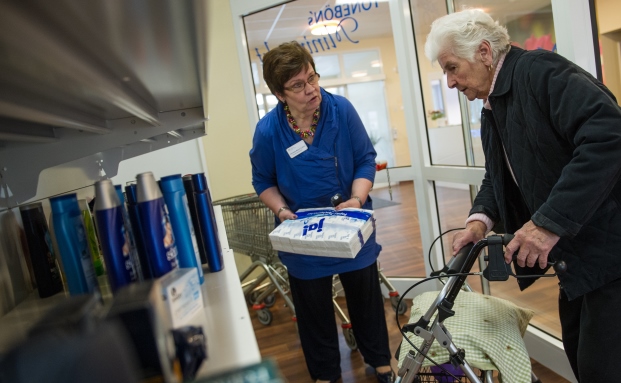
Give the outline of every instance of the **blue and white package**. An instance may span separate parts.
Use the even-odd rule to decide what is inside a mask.
[[[198,279],[198,275],[193,268],[177,268],[158,280],[161,287],[161,295],[173,329],[191,325],[203,325],[204,319],[204,306],[200,283]]]
[[[301,209],[296,212],[298,218],[294,220],[286,220],[271,232],[269,236],[274,249],[281,251],[309,255],[345,258],[355,258],[361,249],[375,229],[375,221],[372,210],[356,209],[350,208],[337,211],[333,208],[315,208],[313,209]]]

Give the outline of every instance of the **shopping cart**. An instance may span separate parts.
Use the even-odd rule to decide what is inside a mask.
[[[260,200],[256,194],[247,194],[212,202],[215,205],[220,205],[230,247],[236,252],[248,255],[253,263],[240,275],[240,279],[245,297],[253,310],[257,311],[257,316],[260,323],[267,325],[271,323],[273,316],[269,308],[274,305],[276,291],[282,296],[292,313],[292,320],[296,321],[294,304],[289,296],[289,289],[287,269],[280,261],[269,239],[269,234],[274,228],[274,214]],[[338,304],[336,298],[342,290],[338,276],[333,277],[333,302],[336,314],[341,321],[341,325],[345,340],[350,349],[356,350],[357,346],[350,321]],[[407,305],[401,300],[398,292],[379,269],[380,282],[386,286],[394,310],[401,315],[407,311]],[[256,269],[260,270],[260,275],[252,274]]]
[[[289,289],[287,268],[278,260],[277,252],[273,249],[268,235],[274,228],[274,215],[260,200],[256,194],[247,194],[212,202],[215,205],[220,205],[230,247],[236,252],[248,255],[253,263],[240,275],[243,292],[252,309],[256,311],[259,322],[267,326],[271,323],[273,316],[269,308],[274,305],[276,298],[276,291],[280,294],[292,312],[292,320],[296,321],[294,305],[289,296]],[[258,276],[252,272],[259,270]]]

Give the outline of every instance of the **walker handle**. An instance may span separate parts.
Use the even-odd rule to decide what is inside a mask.
[[[469,243],[460,249],[458,253],[448,262],[446,266],[447,270],[446,269],[446,274],[452,274],[461,272],[461,270],[468,257],[469,254],[474,245],[475,244]]]
[[[502,240],[503,246],[509,245],[508,244],[512,239],[513,241],[514,235],[512,234],[503,234],[503,242]]]
[[[565,262],[566,261],[561,260],[560,261],[550,262],[548,262],[548,265],[553,266],[554,271],[555,269],[556,274],[562,274],[567,271],[567,266]],[[514,238],[514,234],[504,234],[503,237],[503,246],[506,246]],[[514,261],[517,257],[518,250],[516,250],[513,255],[513,259]]]

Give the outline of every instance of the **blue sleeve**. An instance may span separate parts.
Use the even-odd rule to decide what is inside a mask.
[[[252,184],[258,196],[269,187],[277,186],[276,169],[273,142],[273,133],[268,129],[269,123],[265,117],[257,125],[253,139],[253,146],[249,153],[252,167]]]
[[[351,103],[345,99],[344,101],[347,118],[347,123],[350,133],[351,144],[353,149],[354,161],[354,179],[365,178],[369,180],[373,183],[376,171],[376,164],[375,160],[377,154],[365,128],[357,112]]]

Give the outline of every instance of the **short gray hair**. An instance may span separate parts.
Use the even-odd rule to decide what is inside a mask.
[[[484,41],[489,42],[492,50],[493,64],[496,64],[501,54],[506,53],[510,46],[510,38],[506,28],[495,21],[486,13],[477,9],[468,9],[462,11],[449,14],[436,19],[431,25],[431,29],[425,44],[425,53],[428,59],[434,63],[443,52],[448,51],[458,57],[473,62],[478,47]]]

